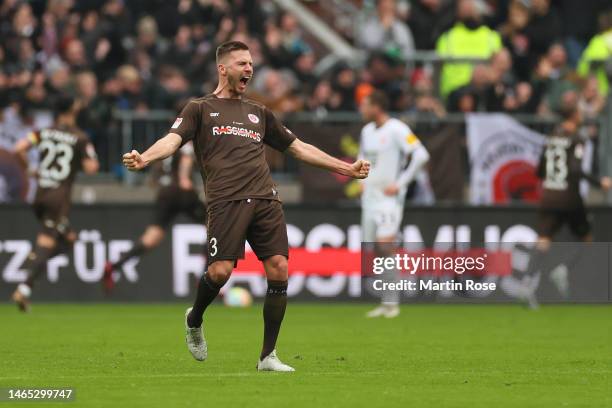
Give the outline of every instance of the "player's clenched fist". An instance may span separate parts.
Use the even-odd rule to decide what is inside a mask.
[[[350,175],[354,178],[360,179],[364,179],[369,176],[368,175],[370,170],[370,164],[369,162],[365,160],[359,159],[351,165],[352,171],[353,173]]]
[[[137,171],[142,169],[147,166],[141,155],[135,149],[130,152],[123,155],[123,163],[126,168],[131,171]]]

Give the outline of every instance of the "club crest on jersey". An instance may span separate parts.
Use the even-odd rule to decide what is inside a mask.
[[[177,118],[171,128],[174,129],[178,128],[182,122],[183,120],[183,118]]]
[[[259,117],[254,114],[248,114],[248,117],[251,122],[255,124],[259,123]]]

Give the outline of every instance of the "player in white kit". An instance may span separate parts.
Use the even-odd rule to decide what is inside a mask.
[[[362,212],[361,225],[363,242],[373,242],[385,244],[378,248],[388,248],[398,241],[407,187],[415,178],[419,172],[428,161],[430,156],[425,148],[407,125],[398,119],[391,118],[387,112],[388,102],[386,97],[382,92],[376,91],[364,98],[359,110],[364,120],[370,122],[362,128],[360,144],[360,157],[371,162],[370,176],[362,182]],[[384,316],[390,318],[399,316],[399,292],[383,292],[381,305],[368,313],[366,317],[377,317]],[[387,281],[397,280],[397,273],[387,276]]]

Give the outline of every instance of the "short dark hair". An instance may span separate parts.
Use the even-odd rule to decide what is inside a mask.
[[[379,107],[381,110],[386,111],[389,109],[389,100],[385,93],[379,90],[375,90],[369,95],[368,96],[370,103]]]
[[[75,98],[69,95],[64,94],[57,97],[54,104],[54,111],[56,115],[64,114],[71,112],[74,106],[75,102]]]
[[[572,120],[574,117],[579,111],[578,107],[574,105],[564,105],[559,108],[558,112],[562,119],[565,120]]]
[[[563,93],[561,97],[561,102],[558,111],[559,115],[565,120],[572,120],[579,111],[578,102],[578,96],[577,92],[572,90],[568,90]]]
[[[249,47],[244,43],[240,41],[228,41],[219,45],[216,50],[216,60],[219,64],[220,59],[226,55],[234,51],[241,50],[249,50]]]

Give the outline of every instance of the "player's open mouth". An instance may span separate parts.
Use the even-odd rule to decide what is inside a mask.
[[[244,76],[240,78],[240,81],[242,85],[246,86],[251,79],[251,76]]]

